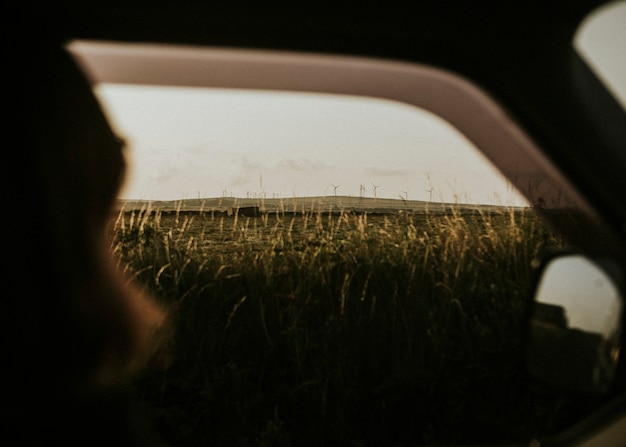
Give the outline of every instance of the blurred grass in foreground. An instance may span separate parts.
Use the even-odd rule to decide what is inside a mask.
[[[531,210],[505,209],[488,211],[375,215],[347,213],[328,214],[312,212],[244,217],[205,213],[163,213],[158,210],[122,211],[114,222],[112,248],[122,267],[133,275],[171,310],[175,331],[169,350],[169,368],[149,370],[135,387],[139,401],[172,445],[274,446],[341,445],[416,445],[520,441],[547,427],[540,409],[527,398],[523,357],[523,335],[536,258],[563,244]]]

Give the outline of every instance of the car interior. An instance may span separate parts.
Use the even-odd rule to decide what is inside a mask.
[[[314,194],[328,216],[371,215],[370,227],[384,198],[388,215],[408,215],[410,204],[450,220],[496,214],[514,222],[527,211],[547,225],[533,230],[532,244],[519,232],[515,243],[532,245],[523,267],[480,275],[496,296],[510,298],[516,309],[474,303],[474,292],[441,279],[431,281],[447,300],[437,325],[430,328],[419,366],[400,349],[395,354],[389,346],[411,344],[394,338],[374,340],[385,331],[372,323],[377,275],[362,273],[369,260],[355,261],[354,273],[366,277],[359,300],[370,305],[370,323],[356,322],[353,335],[341,325],[341,340],[356,351],[344,355],[356,365],[347,378],[367,377],[355,386],[335,378],[303,380],[283,393],[293,368],[323,369],[314,357],[276,347],[296,323],[281,313],[256,335],[246,335],[245,321],[236,329],[249,348],[238,355],[223,352],[241,348],[216,329],[203,331],[199,313],[213,309],[192,299],[199,288],[195,284],[173,300],[180,335],[203,338],[179,358],[172,354],[170,369],[149,371],[135,387],[150,422],[169,445],[397,445],[623,446],[626,438],[626,366],[620,350],[624,340],[626,244],[625,176],[626,108],[618,76],[601,73],[576,39],[595,13],[609,12],[626,21],[624,1],[489,2],[477,5],[461,1],[392,2],[375,6],[330,2],[284,5],[248,3],[216,4],[188,0],[162,5],[149,2],[96,2],[85,4],[67,2],[24,13],[26,27],[47,44],[63,47],[77,63],[129,153],[144,151],[150,163],[162,156],[165,164],[144,172],[156,182],[142,193],[129,192],[117,222],[136,218],[144,232],[154,205],[171,206],[162,216],[201,212],[215,198],[214,212],[224,213],[244,237],[259,213],[279,203],[294,203],[291,216],[298,216],[295,191],[279,174],[295,172],[293,181],[317,180],[321,186]],[[402,150],[360,143],[364,149],[349,153],[348,144],[322,147],[323,141],[311,143],[303,131],[341,100],[406,108],[439,119],[480,162],[479,185],[492,175],[519,200],[508,214],[495,194],[470,206],[468,194],[445,196],[453,183],[429,169],[413,141]],[[279,150],[279,136],[240,157],[236,144],[213,141],[211,118],[200,122],[210,159],[194,158],[194,143],[183,142],[187,127],[161,126],[162,136],[143,144],[133,127],[156,118],[158,92],[185,93],[189,99],[164,120],[190,122],[198,109],[227,116],[218,102],[199,102],[206,94],[242,96],[230,135],[252,132],[241,116],[259,94],[326,100],[333,106],[315,115],[302,114],[299,143]],[[247,309],[258,286],[224,261],[204,288],[217,290],[220,274],[240,283],[226,302],[223,319],[206,320],[230,328]],[[183,177],[204,176],[211,186],[193,186],[166,199],[149,195],[167,182],[165,172],[189,152]],[[267,368],[254,376],[286,374],[282,379],[253,379],[248,390],[245,355],[259,354]],[[13,70],[38,70],[36,43],[21,46]],[[169,271],[180,250],[146,287],[163,295]],[[296,104],[278,101],[287,112],[275,129],[296,126]],[[455,279],[469,264],[478,254],[468,250],[454,256]],[[437,250],[448,250],[447,238],[416,222],[421,241],[439,235]],[[460,150],[444,156],[444,143],[432,143],[431,151],[441,154],[444,168],[463,158]],[[210,351],[227,359],[198,379]],[[357,114],[353,111],[331,116],[320,134]],[[283,281],[295,290],[319,287],[296,276]],[[167,157],[158,152],[170,134],[181,141]],[[241,395],[258,393],[261,404],[228,394],[228,387],[240,388]],[[376,178],[349,180],[351,170],[378,174]],[[381,119],[361,126],[357,132],[386,127]],[[337,400],[352,414],[331,413],[331,403]],[[342,298],[351,285],[347,275],[338,279]],[[374,360],[371,346],[381,346],[389,357]],[[129,268],[139,280],[153,265]],[[344,300],[340,312],[319,325],[329,328],[344,312]],[[144,104],[123,116],[124,101]],[[323,367],[341,369],[341,353]],[[417,310],[407,328],[424,324]],[[221,163],[212,175],[196,167]],[[269,348],[265,351],[253,337],[267,338]],[[252,209],[253,217],[237,213],[237,207]],[[491,260],[495,266],[509,265],[505,257]],[[208,352],[207,339],[223,340]],[[229,169],[244,173],[235,184]],[[306,340],[313,353],[321,341]],[[385,138],[403,140],[394,129]],[[449,332],[455,343],[437,340]],[[483,338],[467,336],[483,327]],[[298,241],[303,258],[310,248]],[[197,274],[212,263],[205,259]],[[453,348],[466,341],[472,347]]]

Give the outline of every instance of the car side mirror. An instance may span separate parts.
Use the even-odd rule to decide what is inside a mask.
[[[527,358],[528,372],[533,380],[588,395],[603,395],[609,388],[615,379],[621,344],[623,321],[624,297],[621,291],[622,280],[616,264],[607,261],[593,260],[584,256],[567,254],[552,258],[541,269],[533,303],[529,331]]]

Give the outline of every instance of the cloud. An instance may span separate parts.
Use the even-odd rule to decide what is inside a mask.
[[[238,163],[234,165],[234,171],[229,180],[229,184],[234,187],[242,186],[258,181],[259,176],[263,169],[262,163],[257,162],[243,156]]]
[[[305,158],[296,160],[292,159],[283,158],[276,164],[276,168],[281,171],[286,170],[288,171],[305,172],[309,173],[313,171],[325,170],[329,167],[327,165],[321,162],[317,161],[312,161]]]
[[[400,177],[412,174],[415,174],[415,171],[408,169],[395,169],[375,167],[365,168],[365,172],[372,177],[376,178],[381,177]]]

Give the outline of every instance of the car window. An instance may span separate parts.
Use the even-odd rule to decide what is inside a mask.
[[[528,206],[528,202],[457,129],[432,113],[402,103],[371,98],[286,92],[103,84],[96,87],[96,91],[112,121],[129,146],[130,172],[121,199],[152,200],[183,200],[189,205],[188,199],[229,197],[238,200],[242,206],[251,205],[250,199],[287,199],[295,197],[345,197],[344,206],[363,198],[429,202],[505,206]]]
[[[136,387],[141,402],[172,444],[258,445],[477,444],[526,442],[562,430],[589,410],[567,395],[528,389],[524,360],[524,338],[535,271],[541,258],[568,243],[538,213],[545,208],[566,212],[571,204],[566,184],[550,183],[557,175],[542,164],[528,139],[492,103],[482,103],[497,119],[466,120],[462,115],[467,103],[459,90],[443,92],[449,102],[433,99],[431,109],[397,101],[406,91],[389,82],[397,97],[384,99],[375,95],[317,93],[292,89],[200,87],[187,79],[183,83],[94,82],[94,90],[115,129],[128,145],[129,174],[111,223],[111,249],[125,268],[173,312],[175,332],[163,369],[148,373]],[[494,141],[506,134],[506,152],[519,154],[509,166]],[[455,124],[434,112],[438,107],[449,110]],[[491,164],[493,159],[509,175],[505,177]],[[470,89],[470,98],[483,97]]]
[[[581,24],[575,36],[574,47],[614,96],[619,103],[626,109],[626,64],[626,57],[624,53],[624,42],[626,42],[626,2],[620,1],[614,1],[603,6],[589,15]]]

